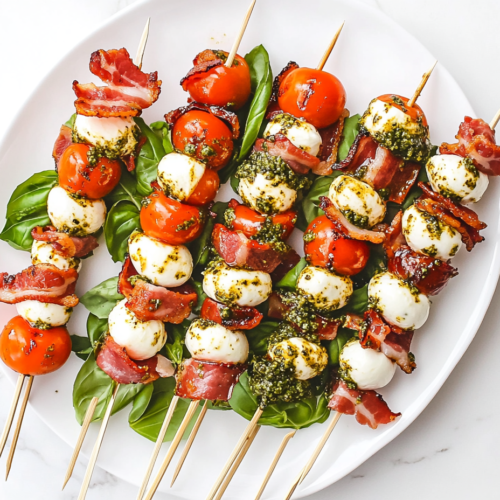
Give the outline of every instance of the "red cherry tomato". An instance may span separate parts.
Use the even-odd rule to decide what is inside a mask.
[[[205,205],[213,201],[218,191],[220,184],[220,180],[218,174],[214,171],[207,168],[192,194],[185,202],[190,205],[201,206]]]
[[[71,144],[63,153],[58,164],[59,183],[64,189],[68,191],[90,199],[98,199],[103,197],[110,193],[116,186],[120,180],[121,174],[121,167],[118,161],[105,158],[100,158],[95,166],[90,166],[88,162],[87,154],[91,147],[84,144]]]
[[[35,376],[47,374],[57,370],[62,367],[70,356],[72,344],[66,327],[58,327],[45,330],[34,328],[20,316],[16,316],[7,323],[0,336],[0,358],[8,367],[21,374]]]
[[[423,111],[419,105],[415,103],[412,107],[406,107],[409,100],[408,98],[394,94],[386,94],[376,98],[379,100],[390,104],[391,105],[396,107],[408,115],[411,119],[415,121],[420,118],[423,126],[427,127],[428,123],[425,115]],[[401,103],[402,100],[403,106]]]
[[[157,238],[171,245],[178,245],[190,242],[197,238],[201,233],[203,229],[203,216],[199,209],[195,207],[181,203],[168,197],[160,191],[155,191],[146,198],[141,209],[140,216],[140,221],[142,229],[147,236]]]
[[[306,241],[304,245],[305,257],[310,264],[316,266],[330,269],[340,274],[349,276],[354,275],[363,270],[370,256],[370,252],[369,247],[366,242],[345,238],[339,235],[334,225],[324,214],[313,220],[306,229],[305,234]],[[309,235],[311,235],[309,241],[307,241]]]
[[[183,89],[188,92],[193,100],[197,102],[228,108],[233,110],[237,110],[243,106],[249,98],[251,90],[251,86],[250,71],[247,62],[241,56],[237,55],[230,69],[224,65],[217,66],[205,71],[196,73],[186,78],[182,83]],[[227,57],[228,52],[219,51]]]
[[[346,100],[346,92],[341,82],[334,75],[317,69],[298,68],[289,72],[280,85],[278,96],[279,107],[284,111],[298,118],[302,118],[319,129],[329,126],[338,120],[345,106]]]
[[[173,144],[175,148],[187,154],[194,156],[200,160],[206,162],[208,167],[218,170],[225,166],[230,160],[233,150],[232,132],[228,126],[220,119],[208,112],[196,110],[192,110],[184,114],[175,122],[172,133]]]

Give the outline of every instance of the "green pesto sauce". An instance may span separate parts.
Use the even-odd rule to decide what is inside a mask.
[[[233,228],[233,224],[236,217],[235,214],[235,210],[232,208],[227,208],[224,213],[224,224],[228,229],[232,230]]]
[[[287,291],[280,293],[281,301],[290,308],[284,314],[284,319],[295,324],[306,334],[314,334],[318,328],[315,311],[311,303],[302,294]]]
[[[266,217],[265,221],[262,227],[259,232],[250,238],[261,243],[267,243],[276,251],[283,254],[289,251],[290,247],[282,240],[284,229],[281,224],[273,224],[271,217]]]
[[[307,243],[309,243],[315,240],[316,239],[316,235],[315,233],[311,231],[308,231],[303,234],[303,241]]]
[[[351,210],[341,210],[342,213],[350,223],[362,229],[364,229],[368,228],[369,221],[369,217],[361,215]]]
[[[188,229],[193,226],[196,222],[196,219],[193,215],[193,217],[183,222],[176,227],[176,232],[183,231]]]
[[[150,279],[145,276],[139,275],[135,275],[130,277],[126,280],[133,286],[137,285],[137,281],[141,280],[147,283],[152,283],[152,281]]]

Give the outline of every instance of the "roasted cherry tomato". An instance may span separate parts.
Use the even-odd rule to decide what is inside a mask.
[[[230,160],[233,150],[232,132],[228,126],[220,119],[208,112],[196,110],[192,110],[181,116],[175,123],[172,133],[172,140],[175,148],[197,158],[202,161],[206,162],[208,167],[218,170],[225,166]]]
[[[59,161],[58,166],[59,184],[66,190],[84,197],[92,199],[98,199],[103,197],[110,193],[116,186],[120,180],[121,174],[121,168],[120,163],[116,160],[110,160],[106,158],[100,158],[95,166],[90,166],[88,161],[87,154],[91,147],[84,144],[71,144],[63,153]]]
[[[345,106],[346,100],[346,92],[341,82],[333,75],[321,70],[305,68],[298,68],[289,72],[279,87],[278,98],[279,107],[284,111],[298,118],[302,118],[319,129],[329,126],[338,120]]]
[[[419,105],[415,103],[412,107],[406,107],[409,100],[408,98],[394,94],[386,94],[376,98],[379,100],[390,104],[391,105],[396,107],[402,111],[409,116],[412,120],[417,121],[417,119],[421,119],[423,126],[427,127],[428,123],[425,115],[423,111]]]
[[[188,92],[193,100],[197,102],[223,107],[234,110],[241,108],[246,102],[250,95],[251,87],[250,71],[246,60],[237,54],[230,69],[224,65],[215,66],[207,70],[196,72],[185,78],[182,83],[183,89]],[[228,53],[223,51],[217,51],[217,54],[225,60],[227,57]]]
[[[145,234],[151,237],[157,238],[171,245],[178,245],[190,242],[197,238],[203,230],[203,214],[198,208],[185,204],[179,202],[168,197],[160,191],[155,190],[151,195],[144,199],[140,214],[140,220],[141,226]]]
[[[16,316],[7,323],[0,336],[0,358],[8,367],[21,374],[35,376],[47,374],[57,370],[62,367],[70,356],[72,343],[66,327],[57,327],[45,330],[34,328],[20,316]]]
[[[205,205],[213,201],[218,191],[220,184],[220,180],[218,175],[214,170],[206,169],[202,177],[196,186],[194,191],[186,201],[186,203],[190,205],[201,206]]]
[[[370,252],[369,247],[366,242],[346,238],[342,236],[336,231],[333,223],[324,215],[322,215],[313,220],[304,233],[304,250],[307,261],[312,265],[331,269],[339,274],[351,276],[356,274],[363,270],[370,256]]]
[[[200,313],[201,318],[213,321],[221,325],[230,330],[249,330],[254,328],[259,325],[264,315],[253,307],[228,307],[207,297],[202,306]]]

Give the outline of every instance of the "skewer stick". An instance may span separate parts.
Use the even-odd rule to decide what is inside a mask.
[[[150,18],[148,18],[140,40],[137,52],[133,62],[137,66],[141,69],[142,67],[142,62],[149,34]]]
[[[137,500],[142,500],[145,493],[152,473],[161,448],[164,440],[165,435],[170,423],[180,397],[175,395],[172,399],[158,436],[147,470],[142,483],[141,488],[137,497]]]
[[[6,464],[6,480],[8,479],[18,440],[28,401],[32,386],[34,378],[33,376],[29,376],[28,381],[23,398],[17,421],[12,440]]]
[[[500,109],[499,109],[496,114],[492,120],[490,124],[490,127],[493,129],[495,129],[496,126],[500,120]],[[1,454],[1,448],[0,450],[0,456]]]
[[[71,477],[82,446],[87,433],[91,422],[95,412],[99,399],[98,397],[94,397],[91,401],[87,410],[80,432],[79,436],[68,467],[62,488],[63,490]]]
[[[252,419],[247,426],[243,434],[240,438],[237,444],[217,479],[208,496],[206,500],[214,500],[216,494],[229,471],[235,461],[239,455],[245,444],[248,437],[251,435],[258,423],[258,421],[263,412],[263,410],[259,407],[256,411]]]
[[[180,472],[190,450],[196,436],[203,421],[207,411],[208,407],[208,401],[205,402],[195,424],[192,430],[184,448],[176,468],[173,475],[172,481],[170,487],[172,487],[176,480]]]
[[[269,481],[288,443],[296,434],[297,430],[293,430],[293,431],[285,435],[267,472],[265,477],[255,498],[255,500],[260,500],[261,497],[266,488]]]
[[[22,374],[19,374],[15,389],[14,396],[4,428],[0,440],[0,458],[2,454],[10,432],[19,400],[22,389],[23,384],[26,376]]]
[[[81,488],[78,498],[78,500],[85,500],[95,465],[97,460],[104,436],[111,414],[116,398],[120,385],[118,383],[115,388],[108,404],[102,421],[100,430],[91,455],[89,462]]]
[[[434,69],[438,62],[437,60],[436,60],[431,68],[423,75],[422,79],[413,96],[407,103],[406,106],[410,108],[414,105],[430,77]]]
[[[225,64],[226,67],[231,67],[246,29],[256,3],[256,0],[253,0],[246,14],[245,18],[238,34],[234,42]]]
[[[332,51],[335,46],[337,41],[344,26],[345,22],[346,21],[344,21],[334,36],[330,44],[319,63],[317,67],[318,70],[322,70],[328,60],[329,57]]]

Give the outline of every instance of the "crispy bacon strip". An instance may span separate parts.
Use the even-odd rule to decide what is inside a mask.
[[[271,278],[274,283],[279,281],[292,269],[297,265],[301,258],[299,254],[291,247],[288,252],[281,257],[282,261],[278,266],[271,274]]]
[[[38,264],[29,267],[15,275],[9,275],[6,273],[0,273],[0,302],[11,304],[16,304],[28,300],[35,300],[45,303],[51,303],[61,305],[68,307],[74,307],[80,302],[74,292],[78,275],[76,269],[62,270],[51,264]]]
[[[264,315],[253,307],[242,307],[234,306],[230,308],[207,297],[204,302],[201,309],[200,316],[205,319],[213,321],[221,325],[230,330],[249,330],[259,325]]]
[[[60,158],[64,152],[72,143],[72,129],[65,125],[61,125],[60,132],[54,144],[52,155],[55,161],[56,167],[56,171],[58,164]]]
[[[195,80],[200,75],[207,72],[211,69],[220,66],[224,64],[223,60],[219,58],[216,52],[210,49],[207,49],[197,54],[193,61],[194,67],[189,71],[185,77],[183,77],[180,83],[183,89],[187,92],[189,80]]]
[[[81,258],[86,256],[89,254],[99,246],[97,240],[94,236],[78,237],[72,237],[65,233],[57,232],[56,228],[52,226],[37,226],[32,229],[31,234],[34,240],[51,243],[56,252],[66,257],[74,257]]]

